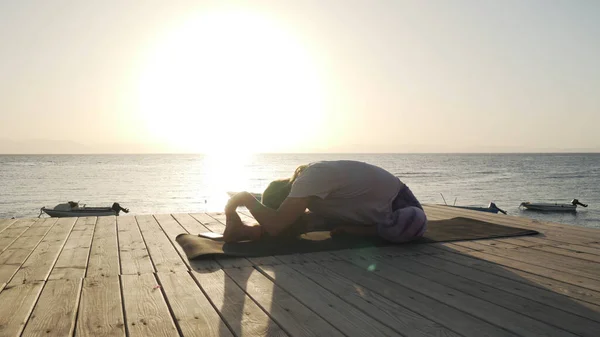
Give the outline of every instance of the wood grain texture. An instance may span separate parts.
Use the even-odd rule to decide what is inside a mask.
[[[102,276],[100,277],[88,277],[83,280],[83,285],[77,318],[76,331],[76,336],[81,337],[94,337],[98,336],[125,337],[125,330],[121,296],[121,290],[118,276]]]
[[[511,271],[506,270],[499,266],[496,266],[496,273],[488,273],[474,268],[470,268],[457,262],[446,260],[437,256],[422,256],[410,259],[415,259],[422,264],[459,276],[505,291],[522,298],[526,298],[531,300],[551,306],[554,308],[569,312],[595,321],[600,323],[600,306],[584,302],[537,286],[537,284],[529,282],[527,279],[521,278],[519,282],[507,277]]]
[[[211,231],[222,234],[225,228],[224,222],[222,223],[215,219],[214,216],[220,213],[209,213],[211,214],[203,213],[192,213],[191,216],[201,223],[205,227]]]
[[[455,275],[433,267],[420,263],[419,257],[414,258],[396,259],[390,258],[381,260],[395,267],[467,294],[512,311],[522,317],[523,322],[513,320],[516,324],[523,325],[528,324],[530,332],[548,336],[554,331],[564,330],[580,336],[595,336],[600,329],[600,325],[597,321],[600,317],[589,310],[590,316],[595,316],[595,320],[590,320],[543,303],[474,281],[462,276]],[[509,323],[505,327],[510,328]],[[512,330],[521,333],[517,329]],[[570,301],[567,297],[566,301]]]
[[[155,269],[161,272],[166,272],[187,271],[188,269],[173,244],[166,235],[156,220],[152,215],[141,215],[136,217],[140,229],[148,250],[150,253],[151,259]]]
[[[400,284],[414,291],[427,295],[465,312],[522,336],[575,336],[575,335],[540,322],[496,304],[455,289],[445,284],[437,282],[420,275],[424,269],[417,264],[412,264],[415,270],[408,271],[399,267],[403,261],[399,259],[394,263],[381,259],[375,261],[375,266],[372,270],[374,274]],[[365,268],[372,266],[372,261],[352,260],[355,265]],[[444,282],[448,280],[441,278],[439,282]]]
[[[74,330],[76,317],[79,301],[82,279],[78,278],[76,279],[71,279],[51,280],[46,283],[23,332],[22,336],[71,336]]]
[[[44,283],[40,281],[11,286],[6,286],[0,294],[0,319],[0,336],[19,336],[21,333],[33,309],[35,303],[40,293]]]
[[[301,302],[339,330],[344,334],[350,336],[370,336],[374,335],[387,336],[393,336],[399,333],[393,330],[354,307],[299,273],[288,266],[282,265],[260,267],[261,270],[278,285],[285,289]]]
[[[16,219],[0,219],[0,234],[5,230],[11,226],[11,225],[17,221]]]
[[[136,274],[151,273],[155,272],[147,247],[141,234],[135,217],[131,216],[117,217],[118,238],[120,258],[121,274]]]
[[[536,274],[540,269],[536,267],[527,271],[510,267],[511,266],[495,263],[500,261],[494,262],[468,255],[447,253],[437,255],[434,257],[466,266],[470,268],[482,271],[489,274],[498,276],[529,285],[567,296],[582,301],[586,301],[593,304],[600,305],[600,292],[595,291],[548,277]],[[523,269],[527,269],[528,265],[524,265]],[[510,264],[514,261],[506,260]]]
[[[118,276],[120,273],[119,254],[117,241],[116,224],[116,216],[105,216],[98,217],[93,237],[87,270],[86,277],[97,278],[107,276]]]
[[[174,219],[190,234],[197,234],[209,231],[203,224],[190,214],[173,214]],[[199,213],[194,215],[198,217],[203,218]]]
[[[210,300],[236,336],[287,336],[288,334],[276,323],[270,318],[268,314],[264,311],[222,270],[216,270],[208,272],[192,272],[192,276],[196,279]]]
[[[230,331],[194,280],[188,272],[180,272],[176,273],[158,273],[157,276],[164,291],[169,305],[172,311],[183,336],[203,336],[207,337],[214,336],[234,336]]]
[[[297,264],[289,266],[345,301],[351,304],[373,318],[378,320],[393,329],[399,334],[409,337],[416,336],[461,336],[454,332],[396,303],[385,297],[378,294],[315,263],[302,264],[302,265]]]
[[[506,266],[511,268],[520,270],[559,281],[596,291],[600,291],[600,281],[586,277],[549,268],[513,259],[498,255],[492,254],[485,252],[469,252],[468,255],[487,261]]]
[[[8,284],[21,284],[34,281],[43,281],[47,279],[75,223],[76,218],[60,218],[43,239],[39,243]]]
[[[366,268],[357,266],[345,261],[322,264],[322,266],[378,294],[387,298],[395,303],[415,312],[465,337],[494,336],[515,336],[515,334],[489,323],[485,320],[479,319],[465,312],[443,302],[432,296],[415,291],[402,285],[388,279],[378,276],[373,273],[373,268]]]
[[[143,274],[141,275],[125,275],[121,276],[123,292],[123,297],[128,335],[132,337],[137,336],[145,337],[156,336],[178,336],[179,334],[171,316],[163,295],[154,274]]]
[[[314,336],[321,336],[325,335],[342,336],[343,334],[319,315],[319,313],[314,312],[307,306],[296,299],[288,292],[277,286],[270,280],[258,271],[253,268],[244,268],[240,269],[226,269],[225,272],[264,310],[268,312],[275,322],[291,335]]]
[[[575,258],[570,257],[527,248],[511,249],[502,249],[487,247],[485,253],[526,263],[562,272],[566,274],[571,274],[583,276],[600,282],[600,264]],[[478,242],[457,242],[454,245],[473,248],[483,245]]]
[[[84,218],[78,218],[67,240],[48,279],[74,279],[83,278],[86,272],[90,249],[96,221],[96,217],[88,217]]]

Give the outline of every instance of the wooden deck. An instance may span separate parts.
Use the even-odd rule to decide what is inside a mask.
[[[540,222],[514,217],[481,213],[438,206],[426,206],[430,220],[466,216],[502,224],[521,226],[538,230],[543,234],[538,236],[438,244],[427,244],[259,258],[225,258],[208,261],[188,261],[175,240],[178,233],[207,231],[223,232],[223,214],[176,214],[86,218],[0,220],[0,336],[302,336],[591,336],[600,336],[600,230]]]

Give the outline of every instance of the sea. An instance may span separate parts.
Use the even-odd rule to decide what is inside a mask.
[[[222,211],[228,198],[226,191],[240,191],[261,192],[274,179],[289,177],[297,166],[315,161],[347,159],[363,161],[380,166],[397,176],[410,187],[421,203],[466,206],[486,206],[492,201],[511,215],[587,227],[600,228],[600,153],[562,154],[255,154],[251,155],[231,154],[211,155],[207,154],[29,155],[0,155],[0,218],[38,217],[42,206],[50,207],[69,201],[76,201],[89,206],[111,206],[113,202],[119,202],[122,206],[130,209],[129,215]],[[576,213],[542,213],[520,209],[519,205],[524,201],[569,203],[574,197],[590,206],[586,208],[579,207]]]

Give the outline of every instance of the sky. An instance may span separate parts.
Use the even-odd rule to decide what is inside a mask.
[[[0,1],[0,153],[121,153],[392,152],[600,152],[600,1],[515,0],[341,1],[122,1],[20,1]]]

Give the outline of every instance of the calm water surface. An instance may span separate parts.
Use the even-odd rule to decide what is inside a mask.
[[[227,199],[226,191],[246,190],[261,192],[272,179],[288,177],[298,165],[319,160],[351,159],[364,161],[381,166],[399,177],[408,184],[422,202],[443,204],[442,193],[448,203],[486,206],[491,201],[514,215],[583,226],[600,228],[600,154],[264,154],[236,158],[202,155],[0,155],[0,218],[37,216],[42,205],[50,207],[69,200],[79,201],[90,206],[108,206],[117,201],[130,209],[132,214],[221,211]],[[518,206],[523,201],[554,202],[570,202],[574,197],[589,205],[588,209],[580,208],[575,214],[541,213],[519,210]]]

